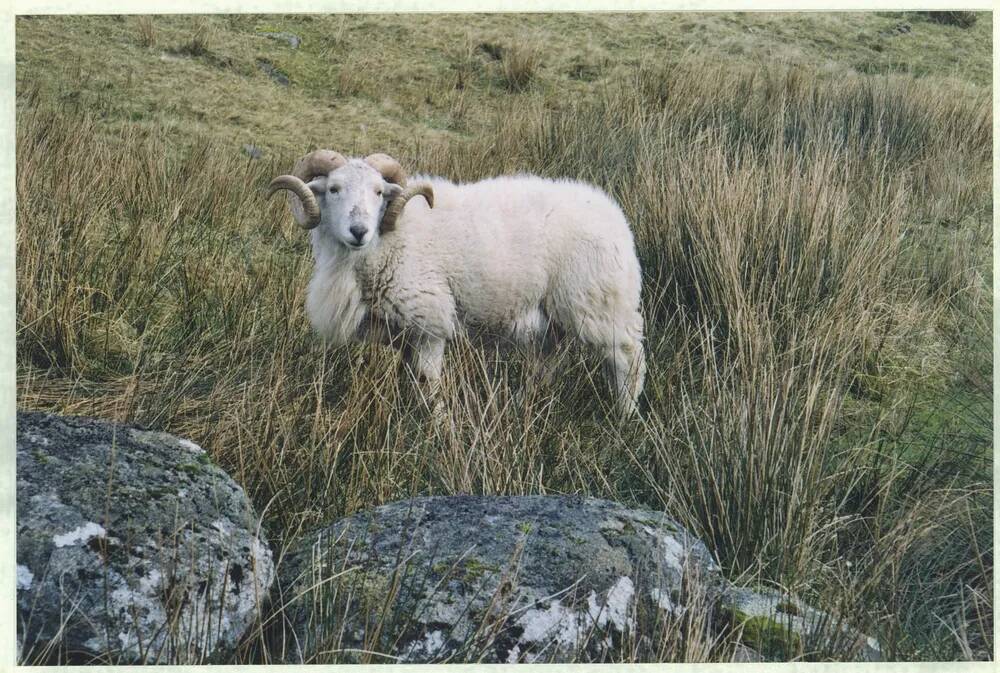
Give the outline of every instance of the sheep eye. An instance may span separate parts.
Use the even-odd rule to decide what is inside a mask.
[[[378,196],[382,196],[383,195],[383,191],[382,189],[378,189],[377,188],[376,193]]]
[[[330,193],[338,193],[340,190],[339,186],[332,186],[328,189]]]

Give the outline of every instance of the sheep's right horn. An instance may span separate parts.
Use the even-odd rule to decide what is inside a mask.
[[[298,177],[294,175],[282,175],[273,179],[268,187],[268,197],[281,190],[286,190],[297,196],[302,206],[305,216],[304,221],[299,220],[299,225],[306,229],[311,229],[317,226],[321,219],[321,212],[315,196],[307,185]]]
[[[319,224],[321,217],[320,209],[314,195],[305,183],[319,176],[324,176],[346,164],[347,160],[340,153],[326,149],[317,149],[304,156],[297,161],[291,174],[277,177],[269,184],[268,197],[280,190],[286,190],[297,197],[297,200],[289,197],[288,202],[294,218],[302,228],[311,229]]]

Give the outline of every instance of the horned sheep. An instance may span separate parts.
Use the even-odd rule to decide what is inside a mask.
[[[602,190],[582,182],[525,175],[507,176],[460,184],[438,177],[416,175],[411,183],[397,160],[383,154],[351,159],[331,150],[315,150],[298,161],[290,175],[278,176],[269,185],[269,194],[285,189],[295,222],[311,232],[315,269],[307,290],[306,313],[317,332],[335,345],[358,339],[380,339],[401,348],[407,367],[433,392],[441,378],[446,344],[462,333],[485,332],[509,337],[538,352],[546,351],[556,337],[573,336],[600,352],[605,361],[620,412],[634,415],[644,379],[643,320],[640,310],[641,272],[630,227],[619,206]]]

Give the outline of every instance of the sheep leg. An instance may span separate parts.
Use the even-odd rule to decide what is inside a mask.
[[[646,369],[642,336],[642,316],[637,312],[623,312],[618,314],[618,318],[612,321],[584,321],[580,326],[579,334],[582,340],[602,354],[610,386],[615,396],[615,404],[620,415],[625,418],[638,415],[638,400],[643,388]]]
[[[554,358],[558,345],[558,336],[555,326],[540,307],[527,313],[519,320],[515,322],[513,333],[515,340],[524,354],[526,362],[526,376],[529,386],[540,385],[543,389],[550,388],[555,378],[556,370]]]
[[[617,341],[605,351],[605,363],[608,370],[610,382],[616,394],[616,402],[619,413],[624,417],[630,417],[638,414],[638,398],[643,388],[645,373],[644,349],[641,340],[623,339]]]
[[[615,289],[599,286],[589,288],[578,286],[556,298],[549,313],[563,331],[575,335],[603,357],[605,369],[615,398],[615,404],[621,416],[630,417],[638,414],[638,400],[643,388],[645,376],[645,362],[643,344],[643,318],[634,306],[638,304],[638,296],[631,300]]]
[[[513,322],[512,336],[520,351],[524,356],[524,369],[525,385],[516,393],[515,400],[521,405],[534,398],[541,385],[541,392],[550,389],[555,378],[555,355],[557,344],[557,336],[555,326],[542,308],[539,307],[526,312]]]
[[[549,389],[555,383],[557,370],[558,369],[555,356],[556,350],[555,342],[547,341],[527,349],[528,375],[529,381],[545,389]]]
[[[417,389],[423,402],[431,411],[435,417],[443,416],[445,411],[439,392],[443,365],[445,343],[443,339],[423,338],[403,349],[403,361],[409,377],[417,383]]]

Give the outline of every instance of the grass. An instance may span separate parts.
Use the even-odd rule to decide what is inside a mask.
[[[155,28],[152,17],[146,16],[136,18],[136,28],[138,36],[138,41],[141,46],[148,47],[152,47],[156,45],[156,35]]]
[[[201,20],[195,26],[188,40],[184,42],[178,47],[174,49],[174,53],[195,57],[204,57],[210,54],[211,34],[210,24],[206,20]],[[141,43],[146,43],[146,30],[140,25]]]
[[[517,92],[525,90],[534,78],[540,65],[537,51],[532,47],[517,45],[504,51],[501,57],[501,68],[503,85],[510,91]]]
[[[759,65],[779,61],[800,63],[834,79],[843,71],[879,74],[901,71],[919,76],[950,76],[989,89],[991,81],[991,23],[985,17],[967,30],[938,24],[915,12],[777,14],[773,13],[536,14],[528,18],[514,14],[428,15],[275,15],[155,16],[148,19],[155,31],[157,47],[146,47],[148,32],[131,17],[67,16],[18,18],[16,27],[17,83],[99,115],[102,129],[130,122],[165,135],[170,149],[187,146],[194,135],[208,135],[236,153],[247,142],[274,154],[300,154],[305,147],[330,144],[355,153],[398,146],[403,138],[468,139],[487,131],[493,112],[509,102],[497,63],[503,49],[534,49],[539,60],[523,103],[557,107],[575,99],[591,97],[598,88],[629,74],[638,64],[672,62],[683,53]],[[201,29],[211,31],[207,54],[195,56],[173,53],[194,41]],[[290,76],[290,87],[277,85],[256,65],[262,59]],[[290,32],[303,38],[298,49],[260,35],[264,32]],[[462,103],[456,106],[454,89],[458,77],[463,77]],[[72,50],[75,59],[64,59],[55,45]],[[901,22],[913,27],[909,34],[894,32]],[[357,76],[343,69],[355,64]],[[379,76],[359,76],[374,70]]]
[[[512,37],[516,16],[431,17],[154,17],[156,45],[202,45],[164,61],[140,24],[108,17],[21,18],[18,23],[17,286],[18,407],[136,421],[193,439],[246,488],[277,547],[293,543],[302,529],[413,494],[581,493],[669,511],[707,543],[730,577],[788,588],[879,638],[891,660],[992,658],[992,224],[990,21],[964,29],[932,23],[913,13],[783,15],[540,15],[523,43]],[[571,347],[559,353],[564,374],[549,386],[534,381],[522,356],[460,342],[450,349],[444,392],[451,423],[429,424],[388,350],[368,345],[329,350],[311,335],[302,308],[311,262],[307,240],[290,225],[280,200],[264,200],[263,186],[315,143],[354,153],[388,150],[411,168],[465,180],[516,170],[591,180],[616,196],[632,223],[643,268],[649,373],[642,420],[614,424],[595,361]],[[732,643],[693,643],[689,647],[630,650],[635,660],[727,659]],[[291,86],[280,88],[255,66],[261,57],[289,76]],[[255,32],[292,31],[304,39],[298,51]],[[56,40],[75,53],[49,74]],[[98,57],[124,65],[78,78]],[[268,660],[267,648],[247,646],[240,661]],[[238,151],[251,141],[267,153],[255,162]],[[509,66],[525,83],[515,91],[502,73]],[[881,35],[902,21],[912,25],[910,34]],[[106,33],[98,46],[85,37],[99,28]],[[806,656],[837,659],[836,650]]]

